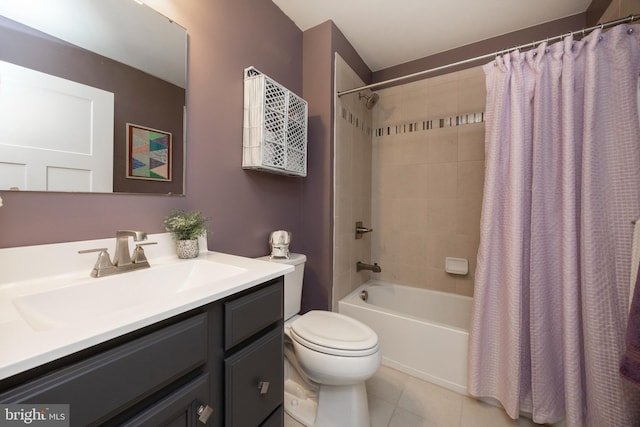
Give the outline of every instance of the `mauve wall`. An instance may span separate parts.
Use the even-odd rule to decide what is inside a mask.
[[[295,243],[305,238],[301,230],[301,202],[304,189],[304,180],[241,170],[243,99],[243,68],[253,65],[295,92],[302,93],[302,32],[271,1],[255,0],[229,0],[209,1],[187,0],[148,0],[149,4],[186,28],[189,33],[189,81],[188,96],[186,197],[172,197],[148,195],[21,193],[1,192],[5,207],[0,208],[0,247],[7,247],[110,237],[119,229],[140,229],[149,232],[162,232],[162,219],[173,208],[197,209],[212,217],[209,249],[249,256],[257,256],[268,252],[268,232],[280,228],[293,231]],[[310,158],[309,170],[314,170],[314,159]]]
[[[213,235],[209,237],[209,249],[253,257],[269,253],[268,236],[271,231],[281,229],[292,231],[296,242],[304,238],[301,232],[301,200],[305,178],[293,178],[242,169],[243,69],[252,65],[297,94],[302,93],[302,32],[271,1],[255,0],[222,0],[218,1],[178,0],[155,0],[148,3],[188,29],[189,37],[189,86],[187,94],[187,153],[186,200],[188,208],[200,210],[212,217],[211,228]],[[314,159],[309,158],[309,169],[313,168]]]
[[[306,180],[302,206],[302,219],[305,239],[300,250],[308,256],[305,272],[302,307],[304,312],[311,309],[330,309],[331,304],[333,277],[333,230],[334,218],[333,203],[334,107],[334,53],[338,52],[361,76],[364,81],[370,81],[370,71],[352,46],[331,20],[303,32],[303,96],[309,103],[309,157],[315,160],[309,168],[309,175]]]
[[[301,214],[306,237],[299,247],[296,242],[296,249],[308,256],[305,270],[302,303],[304,312],[313,309],[326,309],[331,296],[331,268],[333,249],[332,229],[333,219],[331,204],[331,187],[332,153],[331,144],[333,131],[330,114],[332,101],[331,90],[331,39],[330,24],[326,23],[304,32],[303,40],[303,95],[309,104],[308,139],[309,137],[308,154],[309,158],[314,158],[314,164],[309,166],[305,193],[302,201]]]

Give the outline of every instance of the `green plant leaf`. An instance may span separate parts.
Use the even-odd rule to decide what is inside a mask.
[[[165,231],[172,233],[175,240],[190,240],[195,239],[206,231],[209,218],[205,217],[201,212],[197,211],[186,212],[186,211],[174,209],[169,215],[165,217],[164,223]]]

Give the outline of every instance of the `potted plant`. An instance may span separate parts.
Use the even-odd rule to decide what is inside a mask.
[[[188,212],[176,209],[173,209],[169,215],[165,217],[164,224],[165,230],[171,233],[176,242],[177,254],[179,258],[195,258],[199,255],[198,237],[204,234],[207,230],[206,226],[209,218],[203,216],[202,212],[196,211]]]

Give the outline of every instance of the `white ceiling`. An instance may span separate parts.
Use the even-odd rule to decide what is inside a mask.
[[[376,0],[271,0],[304,31],[331,19],[351,43],[372,71],[376,71],[479,41],[576,14],[585,12],[592,0]]]

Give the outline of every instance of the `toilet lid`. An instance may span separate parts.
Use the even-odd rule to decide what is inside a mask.
[[[315,350],[331,354],[359,356],[371,354],[378,350],[378,336],[372,329],[359,321],[341,314],[327,311],[310,311],[302,316],[292,323],[291,330],[294,339],[302,344]]]

